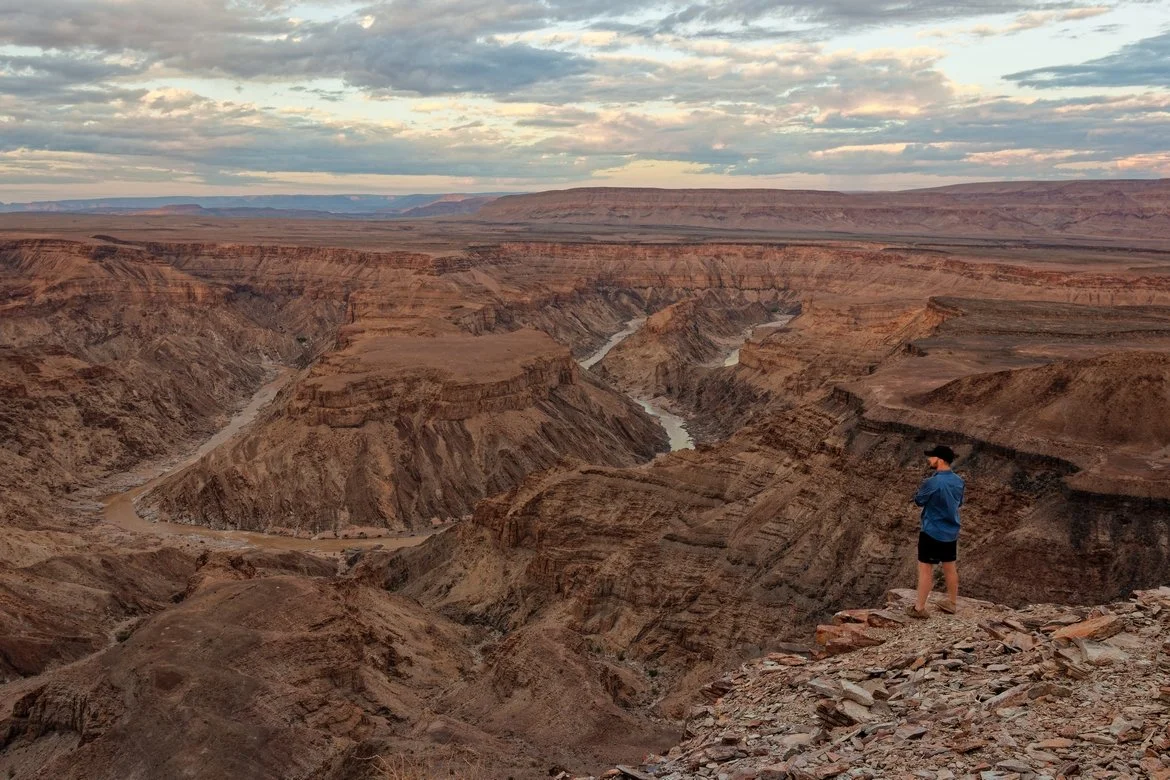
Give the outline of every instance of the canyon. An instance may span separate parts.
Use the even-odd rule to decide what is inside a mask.
[[[499,197],[471,217],[351,224],[177,215],[0,215],[0,769],[12,777],[512,777],[585,776],[671,750],[714,679],[770,653],[814,655],[810,632],[841,609],[873,605],[914,578],[912,493],[923,476],[923,448],[949,442],[968,486],[962,546],[963,593],[1019,611],[1039,602],[1086,609],[1164,584],[1170,569],[1170,262],[1157,225],[1165,215],[1165,181],[981,186],[864,197],[829,193],[602,190]]]

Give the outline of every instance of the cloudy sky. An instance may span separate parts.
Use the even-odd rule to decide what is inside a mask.
[[[355,192],[516,191],[596,184],[613,185],[891,189],[989,179],[1170,176],[1170,0],[1103,0],[1098,3],[1013,0],[407,0],[376,2],[270,0],[0,0],[0,201],[129,195]]]

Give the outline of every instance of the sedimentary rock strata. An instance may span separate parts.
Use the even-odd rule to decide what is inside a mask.
[[[825,650],[846,651],[817,672],[847,672],[850,658],[921,638],[887,610],[832,613],[880,601],[887,589],[912,581],[916,512],[907,500],[923,475],[922,448],[941,440],[954,445],[969,492],[961,549],[965,593],[1008,605],[1106,603],[1163,582],[1170,568],[1164,466],[1170,277],[1156,248],[1126,249],[1114,235],[1160,203],[1158,183],[1137,192],[1133,213],[1117,220],[1082,215],[1085,192],[1058,187],[1038,233],[1060,234],[1063,250],[997,241],[941,244],[938,237],[974,214],[977,233],[1019,217],[1031,190],[952,192],[926,223],[939,233],[923,241],[720,242],[686,233],[546,235],[536,227],[374,226],[357,231],[256,222],[253,233],[180,239],[154,221],[118,234],[72,217],[59,234],[5,240],[0,251],[1,508],[6,511],[0,554],[0,768],[17,776],[296,775],[343,780],[404,772],[539,778],[633,764],[676,743],[695,702],[801,665],[818,623]],[[1055,628],[996,624],[972,652],[985,668],[1004,649],[1039,659],[1020,674],[1071,676],[1117,651],[1111,612],[1037,608]],[[902,686],[909,677],[883,659],[883,673],[792,694],[822,732],[777,731],[790,770],[820,770],[825,747],[881,709],[872,679]],[[182,462],[136,505],[140,513],[218,529],[206,537],[104,523],[101,500]],[[367,539],[341,552],[280,552],[283,537],[232,536],[240,528],[297,536],[370,535],[454,526],[405,551]],[[1021,708],[1019,682],[964,686],[947,653],[963,636],[929,645],[922,683],[959,683],[994,712]],[[288,382],[235,437],[188,463],[177,459],[234,412],[274,371]],[[654,395],[691,419],[699,448],[663,456],[666,435],[628,396]],[[850,768],[892,768],[878,729],[841,744]],[[716,750],[694,743],[714,772],[730,761],[759,772],[744,735]],[[1024,756],[998,751],[989,769],[1043,768],[1044,745]],[[588,370],[577,364],[636,318],[645,324]],[[689,775],[690,745],[650,768]],[[934,738],[907,714],[893,739]],[[747,660],[751,681],[720,679]],[[1150,629],[1160,617],[1143,603],[1135,611]],[[706,712],[688,737],[707,740]],[[752,328],[781,314],[797,316],[772,328]]]
[[[253,568],[240,578],[207,582],[165,614],[129,630],[114,643],[80,662],[7,688],[0,714],[5,747],[0,766],[18,775],[76,778],[143,776],[341,776],[386,749],[386,740],[410,741],[410,731],[427,726],[429,710],[420,704],[419,694],[442,687],[473,661],[461,642],[465,629],[424,615],[413,604],[314,576],[267,576]]]
[[[16,241],[0,246],[0,293],[4,301],[0,323],[0,383],[6,403],[0,409],[0,485],[0,505],[10,522],[30,523],[35,513],[44,521],[50,496],[82,487],[110,473],[129,469],[146,458],[164,456],[195,436],[206,436],[230,409],[255,390],[273,363],[308,361],[340,319],[337,307],[271,297],[263,301],[196,278],[143,251],[56,241]]]
[[[214,526],[304,534],[339,531],[348,526],[397,531],[447,524],[468,515],[478,499],[509,489],[527,474],[572,458],[623,467],[648,459],[665,447],[665,433],[630,401],[584,377],[566,349],[538,331],[522,330],[479,336],[454,333],[430,336],[389,335],[361,337],[317,364],[289,393],[282,407],[235,444],[208,457],[152,492],[143,503],[171,519]]]
[[[744,300],[734,291],[707,293],[671,304],[651,315],[637,331],[609,352],[594,370],[607,381],[625,392],[641,398],[665,398],[694,418],[721,412],[720,418],[732,417],[734,406],[744,411],[757,398],[738,399],[739,403],[731,403],[733,382],[720,369],[726,359],[745,339],[753,327],[774,318],[783,305],[783,294],[765,304],[759,300]],[[734,430],[733,424],[724,426],[723,431]],[[706,431],[710,426],[696,426]]]
[[[899,192],[863,193],[763,190],[673,190],[638,188],[582,188],[502,197],[486,205],[476,215],[481,219],[502,222],[638,226],[689,226],[723,230],[771,230],[914,236],[1089,236],[1156,237],[1165,230],[1170,189],[1165,180],[1152,181],[988,183]],[[1125,208],[1103,208],[1103,203],[1121,200]]]
[[[767,429],[743,433],[713,448],[636,472],[582,469],[534,478],[509,495],[482,504],[471,522],[437,542],[398,555],[389,565],[386,583],[441,611],[510,631],[552,615],[602,646],[660,668],[664,712],[674,715],[698,680],[741,657],[774,648],[816,616],[848,604],[847,594],[860,592],[877,599],[887,583],[912,580],[914,563],[909,541],[916,532],[916,516],[907,501],[921,475],[922,433],[869,428],[848,404],[826,403],[778,415]],[[973,496],[965,515],[964,568],[968,590],[1023,602],[1039,591],[1073,603],[1103,599],[1132,585],[1157,581],[1168,564],[1163,553],[1168,533],[1162,509],[1156,505],[1109,506],[1071,496],[1061,489],[1062,466],[977,445],[966,450],[963,470]],[[1022,567],[1031,572],[1026,582],[1017,576]]]

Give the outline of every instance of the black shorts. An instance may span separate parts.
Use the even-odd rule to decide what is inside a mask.
[[[918,561],[922,563],[935,564],[957,561],[957,540],[948,542],[940,541],[923,532],[920,532],[918,544]]]

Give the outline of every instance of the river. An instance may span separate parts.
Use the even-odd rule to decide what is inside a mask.
[[[282,367],[273,378],[264,384],[227,424],[181,460],[170,465],[153,464],[121,477],[120,482],[139,482],[136,486],[104,497],[102,515],[107,522],[136,533],[192,537],[275,550],[292,550],[327,553],[379,546],[385,549],[396,549],[417,545],[437,531],[424,534],[364,538],[312,539],[234,530],[219,530],[197,525],[151,521],[138,515],[135,501],[169,476],[188,467],[213,450],[227,444],[240,434],[277,395],[295,374],[294,369]],[[687,430],[684,419],[660,407],[649,399],[633,398],[647,413],[656,418],[668,435],[672,451],[694,448],[694,442]],[[627,321],[624,329],[615,334],[596,352],[579,363],[587,369],[595,365],[618,344],[639,330],[645,322],[644,316]]]
[[[688,449],[694,449],[694,442],[686,427],[686,421],[681,417],[656,406],[647,400],[639,398],[633,398],[647,413],[655,418],[668,434],[671,452]]]
[[[740,345],[736,347],[722,363],[723,367],[728,367],[738,365],[742,346],[745,343],[753,336],[760,332],[777,330],[785,326],[796,315],[783,315],[774,320],[754,326],[745,330]]]
[[[686,420],[670,412],[648,399],[630,396],[635,401],[650,415],[655,418],[668,434],[671,451],[694,449],[694,442],[686,427]],[[623,329],[615,334],[596,352],[579,362],[582,367],[588,369],[600,362],[614,347],[639,330],[646,321],[645,316],[629,320]]]
[[[102,514],[106,521],[131,532],[221,540],[241,546],[249,546],[281,551],[292,550],[327,553],[362,547],[368,548],[380,545],[383,549],[395,549],[416,545],[434,533],[371,538],[311,539],[244,531],[211,529],[203,526],[150,521],[137,514],[135,500],[172,474],[185,469],[213,450],[228,443],[242,432],[273,399],[295,374],[294,369],[282,367],[274,378],[264,384],[227,424],[180,461],[170,466],[155,464],[123,477],[123,481],[138,481],[142,484],[104,498]]]
[[[611,350],[629,336],[635,334],[644,324],[647,318],[639,317],[628,321],[624,329],[612,335],[604,345],[589,357],[579,362],[581,366],[588,369],[600,362]]]

